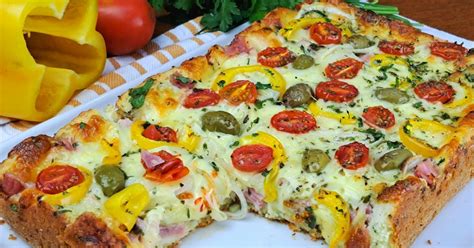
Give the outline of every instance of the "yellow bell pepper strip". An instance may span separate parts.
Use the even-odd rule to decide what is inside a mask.
[[[105,64],[106,55],[105,44],[102,37],[95,29],[98,12],[98,2],[93,0],[48,0],[38,1],[16,0],[2,0],[0,4],[0,32],[3,36],[0,41],[0,115],[4,116],[33,121],[41,121],[51,117],[60,110],[77,90],[85,88],[100,75]]]
[[[403,58],[397,56],[393,56],[385,54],[379,54],[372,56],[370,59],[370,66],[374,68],[379,69],[379,68],[389,66],[393,64],[396,64],[404,66],[409,66],[406,60]]]
[[[239,74],[246,73],[259,72],[265,74],[269,79],[272,89],[280,93],[280,97],[282,97],[286,90],[286,81],[280,73],[274,69],[270,67],[259,65],[252,65],[248,66],[243,66],[226,69],[220,73],[214,81],[212,85],[212,90],[216,91],[228,84],[233,82],[234,77]]]
[[[318,204],[322,205],[328,208],[331,214],[334,219],[334,225],[336,230],[334,230],[332,236],[328,242],[330,248],[335,248],[339,246],[341,242],[345,242],[348,236],[350,229],[351,224],[350,213],[350,209],[347,203],[337,192],[321,189],[319,192],[315,193],[314,197]]]
[[[149,194],[146,188],[140,184],[136,183],[131,185],[119,192],[113,195],[105,202],[104,207],[107,213],[117,221],[122,224],[126,227],[129,232],[132,229],[139,215],[145,208],[148,204],[150,200]]]
[[[350,125],[355,124],[357,120],[355,116],[351,113],[338,113],[330,112],[322,110],[323,109],[316,104],[318,103],[312,102],[308,107],[310,111],[315,117],[319,116],[323,116],[327,118],[338,120],[341,124],[346,125]]]
[[[182,147],[186,149],[192,153],[196,148],[200,142],[201,137],[194,133],[190,127],[186,125],[184,129],[180,130],[178,137],[178,143],[162,141],[157,141],[144,137],[142,134],[144,130],[143,126],[144,122],[142,121],[137,121],[132,124],[131,129],[131,133],[132,139],[136,141],[137,144],[140,148],[148,150],[163,146],[169,146]]]
[[[450,103],[446,104],[445,106],[449,108],[455,108],[460,106],[464,106],[472,102],[473,102],[473,94],[474,96],[473,90],[468,86],[463,84],[461,85],[464,90],[464,97],[463,97],[460,99],[455,100]]]
[[[92,183],[93,177],[91,172],[85,168],[79,167],[78,169],[82,172],[84,176],[84,180],[83,182],[64,191],[60,193],[48,195],[43,196],[42,200],[53,206],[61,205],[62,206],[71,205],[75,204],[79,202],[84,198],[88,191]]]
[[[280,168],[280,164],[286,162],[287,158],[285,151],[283,146],[279,140],[273,136],[267,133],[263,132],[257,132],[257,133],[250,135],[242,137],[239,141],[240,145],[261,144],[273,148],[273,160],[271,166],[271,170],[265,178],[264,183],[264,194],[265,192],[264,200],[267,202],[272,202],[276,200],[278,196],[276,181]]]
[[[116,165],[120,163],[122,158],[120,151],[120,143],[119,139],[113,139],[113,141],[109,143],[109,142],[103,139],[101,143],[102,150],[106,151],[107,155],[103,158],[102,164],[105,165]]]
[[[449,126],[447,126],[435,121],[418,119],[411,119],[399,127],[399,136],[401,141],[405,147],[417,154],[421,155],[425,157],[433,157],[439,154],[440,150],[433,148],[427,144],[420,140],[410,135],[413,130],[423,130],[426,132],[438,133],[442,132],[447,133],[445,139],[445,143],[450,140],[453,136],[455,129]]]
[[[291,40],[297,31],[302,30],[300,29],[305,29],[316,23],[321,23],[328,22],[328,20],[324,18],[305,17],[303,18],[297,19],[290,22],[278,32],[287,40]],[[351,36],[352,32],[347,27],[343,27],[340,23],[336,23],[336,22],[331,20],[330,22],[335,25],[339,27],[342,31],[341,33],[346,36]]]

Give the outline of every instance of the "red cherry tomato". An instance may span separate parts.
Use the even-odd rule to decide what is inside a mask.
[[[370,107],[366,109],[362,115],[362,117],[368,125],[372,127],[376,127],[380,128],[387,129],[395,125],[395,117],[393,113],[389,110],[381,106],[376,106],[374,107]]]
[[[303,111],[295,110],[285,110],[274,115],[271,119],[271,125],[276,129],[280,131],[290,133],[297,134],[306,133],[316,128],[316,122],[315,118],[311,115]]]
[[[170,77],[170,82],[175,86],[181,89],[190,89],[194,88],[194,87],[197,82],[187,77],[182,76],[179,72],[174,72]]]
[[[258,62],[263,65],[271,67],[280,67],[288,64],[295,60],[295,55],[285,47],[268,47],[258,53],[257,58]]]
[[[330,23],[316,23],[311,26],[309,31],[310,33],[310,37],[319,44],[322,45],[333,44],[337,44],[341,43],[342,34],[340,29],[332,24]]]
[[[346,169],[355,170],[364,167],[368,163],[369,157],[369,150],[364,144],[357,142],[353,142],[342,146],[336,151],[335,156],[341,166]]]
[[[455,91],[452,86],[444,82],[430,81],[417,85],[414,89],[415,94],[422,99],[432,103],[436,102],[447,103],[451,101],[454,97]]]
[[[465,56],[468,50],[462,46],[461,45],[447,42],[435,42],[431,44],[430,49],[432,54],[441,57],[446,60],[450,61],[451,60],[456,60],[461,58]]]
[[[194,108],[192,109],[202,108],[208,106],[216,105],[220,101],[220,97],[217,93],[213,91],[208,89],[203,89],[205,90],[196,90],[185,98],[183,105],[186,108]]]
[[[247,80],[239,80],[225,86],[219,91],[219,95],[223,98],[227,100],[231,105],[238,105],[241,103],[246,103],[250,104],[255,102],[257,98],[258,94],[257,89],[255,84]]]
[[[357,60],[351,58],[347,58],[329,64],[326,68],[325,71],[327,77],[333,79],[351,79],[355,77],[359,71],[363,66],[363,63]]]
[[[349,102],[353,100],[359,93],[356,87],[350,84],[340,81],[336,80],[332,80],[327,82],[319,83],[316,88],[316,94],[315,94],[318,99],[322,99],[326,101],[343,102]]]
[[[238,170],[246,172],[260,172],[266,169],[273,159],[273,149],[265,145],[257,144],[249,145],[242,146],[238,148],[232,153],[231,158],[233,166]]]
[[[97,24],[97,29],[102,35],[106,43],[107,52],[112,55],[124,55],[135,51],[145,46],[150,40],[153,34],[156,20],[154,10],[146,0],[136,0],[132,1],[128,0],[99,0],[99,12]]]
[[[172,129],[168,127],[162,127],[155,125],[150,125],[143,131],[142,135],[147,138],[152,140],[159,141],[172,142],[177,143],[178,139],[177,138],[177,133]]]
[[[79,169],[71,166],[65,165],[55,165],[42,170],[37,177],[36,182],[36,187],[44,193],[49,194],[55,194],[63,192],[68,189],[81,183],[84,181],[84,176]]]
[[[394,41],[381,41],[378,46],[381,51],[388,54],[395,55],[410,55],[414,53],[414,47],[412,44]]]
[[[162,150],[152,154],[161,157],[165,161],[153,169],[148,169],[142,160],[142,164],[146,170],[144,177],[152,181],[158,182],[162,183],[175,181],[181,179],[189,173],[189,168],[185,167],[181,159],[176,156]]]

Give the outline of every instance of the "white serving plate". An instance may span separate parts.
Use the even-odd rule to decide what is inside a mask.
[[[326,247],[321,241],[312,241],[309,236],[299,233],[294,233],[285,225],[274,222],[249,214],[245,219],[221,222],[217,222],[205,228],[201,228],[188,236],[182,243],[181,247],[205,248],[216,247]],[[471,181],[461,192],[452,199],[425,230],[421,234],[414,243],[413,247],[430,247],[434,248],[449,247],[474,247],[474,182]],[[136,86],[149,76],[168,70],[173,66],[177,66],[189,58],[205,54],[210,47],[215,44],[224,45],[228,44],[236,34],[243,30],[249,24],[244,24],[223,35],[220,36],[213,42],[191,52],[185,54],[144,75],[136,80],[120,86],[100,96],[94,100],[42,123],[0,144],[0,162],[7,158],[7,153],[18,143],[28,137],[41,134],[53,135],[58,129],[69,122],[80,113],[92,109],[102,109],[109,104],[113,104],[120,95],[130,88]],[[21,237],[13,232],[8,225],[0,225],[0,248],[6,247],[25,248],[29,246]],[[474,42],[450,34],[424,25],[422,31],[452,42],[462,42],[466,48],[474,48]],[[10,233],[19,239],[9,240]]]

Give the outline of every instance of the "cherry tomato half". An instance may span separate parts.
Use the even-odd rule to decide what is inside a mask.
[[[442,58],[446,60],[456,60],[461,58],[465,56],[468,50],[462,46],[461,45],[447,42],[435,42],[431,44],[430,49],[432,54]]]
[[[79,169],[68,165],[55,165],[42,170],[39,174],[36,180],[36,187],[44,193],[49,194],[55,194],[63,192],[68,189],[81,183],[84,181],[84,176]]]
[[[257,144],[248,145],[242,146],[234,150],[231,156],[232,163],[235,168],[241,171],[248,172],[260,172],[266,169],[268,165],[272,162],[273,158],[273,149],[265,145]]]
[[[364,110],[362,117],[368,125],[372,127],[376,127],[380,128],[387,129],[395,125],[395,117],[393,113],[389,110],[385,108],[382,106],[373,106],[375,107],[370,107]]]
[[[99,11],[96,29],[102,34],[106,43],[107,53],[114,55],[125,55],[144,47],[150,40],[153,34],[156,21],[154,9],[150,6],[147,0],[136,0],[132,1],[128,0],[99,0]]]
[[[318,99],[322,99],[326,101],[341,102],[349,102],[353,100],[359,94],[358,89],[354,86],[350,84],[341,81],[335,80],[331,80],[331,81],[319,83],[316,88],[316,92],[315,94]]]
[[[455,91],[452,86],[444,82],[433,81],[430,81],[417,85],[414,89],[415,94],[422,99],[432,103],[436,102],[447,103],[451,101],[454,97]]]
[[[396,55],[410,55],[414,53],[414,47],[412,44],[394,41],[381,41],[378,46],[381,51],[387,54]]]
[[[198,89],[200,90],[195,90],[189,95],[188,95],[184,101],[183,106],[186,108],[190,108],[194,109],[201,108],[208,106],[212,106],[217,104],[220,100],[220,95],[215,92],[211,90],[207,89],[202,89],[204,90]]]
[[[325,71],[327,77],[331,79],[351,79],[355,77],[359,71],[363,66],[363,63],[359,61],[352,58],[347,58],[329,64],[326,68]]]
[[[148,169],[142,160],[142,164],[146,170],[144,177],[148,179],[153,181],[162,183],[175,181],[181,179],[189,173],[189,168],[185,167],[181,159],[176,156],[162,150],[152,154],[161,157],[165,161],[153,169]]]
[[[297,134],[306,133],[316,128],[316,121],[314,117],[310,114],[303,111],[295,110],[285,110],[274,115],[271,119],[271,125],[276,129],[280,131],[290,133]]]
[[[288,64],[295,60],[295,55],[285,47],[269,47],[259,52],[257,56],[257,60],[260,64],[271,67],[280,67]]]
[[[155,125],[150,125],[143,131],[142,135],[147,138],[150,139],[157,141],[174,142],[175,144],[178,140],[177,137],[177,133],[171,128],[167,127],[163,127]]]
[[[246,103],[250,104],[255,102],[258,94],[257,89],[255,84],[247,80],[239,80],[225,86],[219,91],[219,95],[223,98],[227,100],[231,105],[238,105],[241,103]]]
[[[309,31],[310,33],[310,37],[319,44],[322,45],[333,44],[337,44],[341,43],[342,33],[341,31],[342,30],[330,23],[316,23],[311,26]]]
[[[369,150],[364,144],[357,142],[353,142],[339,147],[335,154],[335,156],[341,166],[346,169],[355,170],[364,167],[368,163],[369,157]]]

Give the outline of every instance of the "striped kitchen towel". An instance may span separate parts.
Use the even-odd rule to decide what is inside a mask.
[[[87,88],[83,90],[73,97],[69,102],[59,113],[60,114],[69,111],[75,107],[90,101],[107,92],[125,83],[136,79],[142,75],[182,55],[187,52],[194,50],[203,45],[214,40],[223,33],[219,32],[201,32],[203,28],[200,24],[200,16],[174,28],[158,36],[150,41],[145,47],[130,55],[126,56],[112,57],[107,59],[105,67],[101,77]],[[37,123],[0,117],[0,143],[36,125]]]

